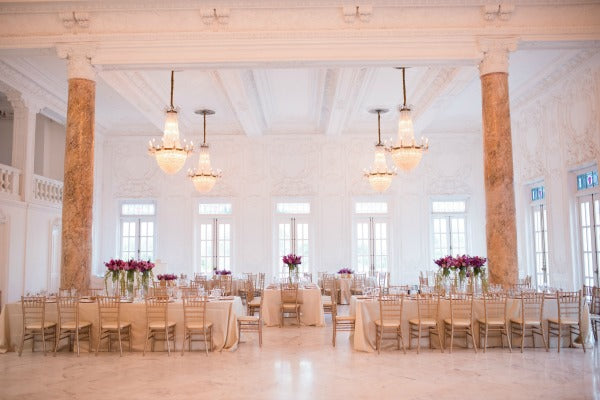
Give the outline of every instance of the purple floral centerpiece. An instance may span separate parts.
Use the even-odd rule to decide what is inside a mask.
[[[159,281],[173,281],[177,279],[177,275],[173,274],[159,274],[158,273],[157,278]]]
[[[352,275],[354,273],[352,269],[348,268],[341,268],[337,273],[341,275]]]
[[[221,275],[219,276],[227,275],[231,275],[232,272],[228,270],[224,270],[224,269],[222,270],[216,270],[214,271],[215,275]]]
[[[288,269],[288,274],[290,283],[292,283],[292,276],[293,274],[297,280],[298,276],[298,267],[301,263],[302,256],[298,256],[294,254],[289,254],[287,255],[282,257],[282,260],[285,265]]]
[[[446,256],[433,261],[441,268],[442,273],[444,277],[448,277],[450,275],[450,271],[455,269],[454,264],[454,258],[451,256]]]

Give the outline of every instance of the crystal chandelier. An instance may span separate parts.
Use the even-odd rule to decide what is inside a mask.
[[[185,140],[180,141],[178,122],[178,115],[173,103],[174,77],[174,71],[171,71],[171,81],[170,106],[166,113],[166,117],[164,131],[161,143],[159,145],[153,138],[149,143],[148,151],[150,155],[154,156],[160,168],[166,173],[171,175],[176,173],[181,170],[188,156],[193,150],[193,143],[187,144]]]
[[[189,169],[188,175],[191,179],[197,191],[203,193],[207,193],[213,188],[217,181],[221,176],[221,170],[213,171],[210,161],[209,147],[206,143],[206,115],[214,115],[215,111],[202,109],[194,112],[197,114],[202,114],[204,119],[204,131],[203,142],[200,148],[198,166],[196,170]]]
[[[386,149],[381,140],[380,121],[381,117],[381,113],[386,113],[388,109],[376,109],[368,111],[377,114],[378,124],[378,141],[375,147],[375,152],[374,163],[370,170],[365,169],[364,175],[368,180],[372,188],[379,193],[385,192],[390,186],[393,178],[396,174],[395,168],[393,169],[388,169],[386,158]]]
[[[404,103],[400,109],[400,116],[398,126],[398,136],[396,144],[389,149],[392,155],[392,159],[397,167],[405,171],[410,171],[418,165],[422,158],[423,154],[428,148],[428,139],[421,138],[421,144],[416,144],[414,136],[414,129],[411,114],[411,109],[407,106],[406,101],[405,67],[402,68],[403,94]]]

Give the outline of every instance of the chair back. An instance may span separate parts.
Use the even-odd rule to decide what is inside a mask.
[[[544,294],[540,293],[522,292],[520,296],[521,302],[521,308],[520,317],[522,324],[525,321],[537,321],[541,322],[543,319]]]
[[[32,325],[36,325],[43,326],[45,319],[45,308],[46,296],[22,296],[21,299],[22,306],[23,324],[23,332],[26,326]]]
[[[424,276],[420,275],[422,276],[419,276],[419,285],[420,287],[425,286],[429,286],[429,281],[428,277]]]
[[[439,317],[439,308],[440,298],[438,295],[421,293],[417,295],[417,301],[418,319],[433,319],[437,321]]]
[[[263,289],[264,291],[265,279],[265,273],[259,273],[258,276],[258,280],[256,285],[256,289],[258,289],[262,295]]]
[[[251,280],[246,280],[244,283],[244,288],[246,292],[246,300],[248,303],[252,301],[255,297],[255,291],[254,282]],[[261,303],[262,301],[262,297],[264,297],[265,296],[261,296]]]
[[[198,324],[202,324],[205,329],[206,327],[206,311],[207,297],[204,296],[184,298],[183,297],[184,322],[184,326],[187,326],[191,323]]]
[[[596,315],[600,315],[600,287],[593,287],[590,299],[590,314]]]
[[[561,320],[572,320],[581,321],[581,308],[582,294],[581,290],[574,292],[557,292],[558,316],[559,324]]]
[[[182,297],[197,297],[199,294],[199,290],[198,286],[191,286],[189,287],[182,287],[180,288],[181,290]]]
[[[145,302],[147,325],[149,326],[153,322],[162,322],[166,323],[168,320],[168,299],[164,298],[146,297]]]
[[[324,292],[329,295],[332,304],[337,303],[337,288],[338,284],[336,279],[326,279],[328,280],[324,280],[323,285]]]
[[[293,283],[291,284],[281,284],[280,288],[281,300],[281,304],[298,304],[297,300],[298,294],[298,283]],[[265,296],[261,296],[261,299]]]
[[[396,322],[401,323],[402,312],[404,297],[401,293],[400,295],[383,295],[379,297],[380,313],[381,321],[390,322]]]
[[[506,322],[507,312],[507,297],[504,293],[500,293],[496,294],[488,293],[483,296],[484,304],[484,317],[486,322],[492,319],[504,319]]]
[[[362,273],[354,273],[352,279],[351,288],[355,290],[364,290],[364,289],[366,285],[366,274]]]
[[[119,329],[121,324],[120,315],[120,297],[99,296],[97,299],[98,305],[99,315],[99,319],[100,327],[106,324],[116,323]]]
[[[393,286],[389,286],[388,289],[388,293],[393,295],[394,294],[402,294],[407,295],[410,289],[409,285],[397,285]]]
[[[232,287],[232,275],[220,275],[219,277],[218,284],[224,296],[228,296],[231,295]]]
[[[324,276],[323,274],[322,282],[323,288],[325,292],[329,290],[333,287],[335,287],[335,275],[331,274],[325,274]]]
[[[58,296],[57,299],[57,304],[58,322],[60,326],[66,323],[72,322],[76,324],[75,326],[79,328],[79,303],[80,299],[79,296],[70,296],[66,297]]]
[[[166,287],[152,287],[154,288],[149,288],[148,292],[147,297],[159,298],[163,298],[167,299],[169,298],[168,291]]]
[[[472,320],[473,306],[473,296],[470,294],[455,294],[450,296],[450,301],[451,319],[452,323],[455,319],[465,319]]]

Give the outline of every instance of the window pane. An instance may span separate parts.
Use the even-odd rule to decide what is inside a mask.
[[[232,203],[200,203],[199,206],[199,214],[204,215],[227,215],[232,214]]]
[[[460,200],[458,201],[432,201],[432,212],[437,213],[462,213],[466,212],[466,200]]]
[[[125,216],[150,216],[155,215],[155,207],[154,203],[123,203],[121,206],[121,214]]]
[[[310,203],[278,203],[276,208],[278,213],[287,214],[310,214]]]
[[[355,213],[360,214],[384,214],[388,212],[388,204],[385,202],[357,202],[355,205]]]

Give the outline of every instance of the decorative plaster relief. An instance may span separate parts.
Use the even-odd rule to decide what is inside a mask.
[[[360,20],[362,22],[369,22],[371,18],[373,11],[373,5],[347,5],[342,7],[342,13],[344,21],[349,24],[354,23],[356,19]]]
[[[500,3],[502,4],[487,4],[482,7],[483,12],[483,16],[486,21],[493,21],[497,18],[503,21],[508,21],[511,17],[515,9],[514,4]]]
[[[89,12],[78,12],[72,11],[74,12],[63,12],[59,13],[59,17],[61,20],[65,28],[71,30],[76,27],[80,28],[85,29],[89,28]]]

